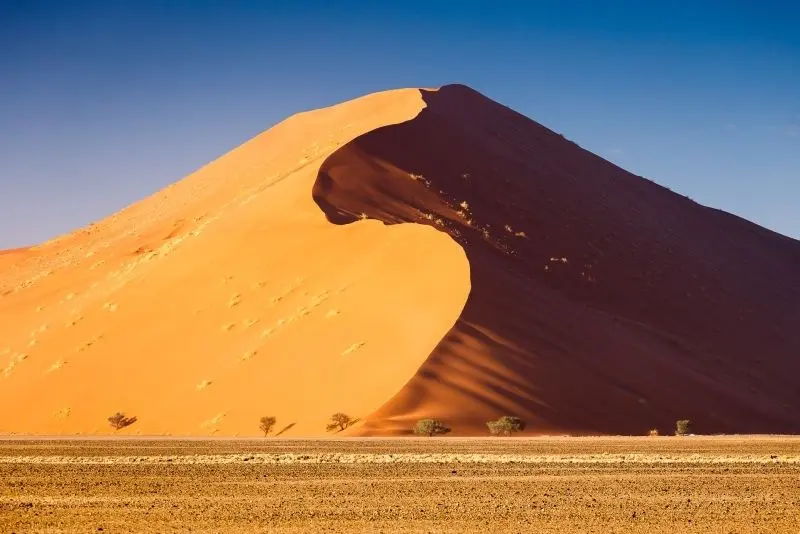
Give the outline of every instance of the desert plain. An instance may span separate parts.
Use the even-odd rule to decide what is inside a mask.
[[[0,524],[3,532],[314,532],[648,532],[800,533],[800,438],[772,436],[679,437],[385,438],[297,439],[182,439],[126,438],[24,439],[9,437],[0,441]]]

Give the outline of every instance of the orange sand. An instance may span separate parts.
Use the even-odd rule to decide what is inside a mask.
[[[699,205],[603,161],[543,127],[460,85],[433,91],[409,89],[379,93],[333,107],[294,116],[181,181],[103,221],[33,248],[0,253],[0,431],[41,434],[112,434],[105,418],[119,410],[139,419],[119,434],[256,435],[261,415],[275,415],[285,436],[322,436],[328,415],[339,410],[362,419],[348,434],[403,434],[421,416],[441,417],[459,434],[483,434],[485,420],[509,413],[525,417],[534,432],[642,432],[687,416],[700,431],[800,432],[800,243],[734,217]]]

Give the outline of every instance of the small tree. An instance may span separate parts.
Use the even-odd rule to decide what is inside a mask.
[[[131,425],[137,421],[137,417],[126,417],[123,412],[117,412],[117,413],[108,418],[109,423],[115,430],[119,430],[130,425]]]
[[[259,427],[262,432],[263,432],[265,437],[269,435],[276,423],[276,417],[272,416],[265,416],[260,418],[260,422]]]
[[[446,426],[441,421],[434,419],[422,419],[417,422],[413,431],[417,435],[422,435],[430,437],[448,433],[452,430]]]
[[[340,412],[332,415],[331,418],[331,423],[326,426],[326,430],[330,432],[331,431],[341,432],[356,422],[356,420],[352,419],[349,415]]]
[[[684,436],[690,433],[691,427],[691,420],[676,420],[676,426],[675,435],[680,436]]]
[[[514,433],[524,430],[526,423],[518,417],[514,416],[504,416],[495,421],[490,421],[486,423],[487,426],[491,435],[496,436],[509,436]]]

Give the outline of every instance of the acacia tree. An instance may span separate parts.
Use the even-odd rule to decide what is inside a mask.
[[[275,425],[277,421],[276,417],[272,416],[265,416],[260,418],[260,422],[259,427],[262,432],[263,432],[265,437],[269,435]]]
[[[684,436],[690,433],[691,429],[691,420],[676,420],[676,426],[675,435]]]
[[[422,435],[432,437],[435,435],[440,435],[448,433],[452,430],[445,426],[444,423],[436,419],[422,419],[417,422],[414,429],[414,433],[417,435]]]
[[[130,425],[131,425],[137,421],[137,417],[126,417],[123,412],[117,412],[117,413],[108,418],[109,423],[115,430],[119,430]]]
[[[495,421],[490,421],[486,423],[487,426],[491,435],[496,436],[509,436],[514,433],[524,430],[526,423],[518,417],[514,416],[504,416]]]
[[[356,421],[348,415],[344,413],[339,412],[331,415],[331,422],[326,427],[327,432],[333,431],[340,432],[353,425]]]

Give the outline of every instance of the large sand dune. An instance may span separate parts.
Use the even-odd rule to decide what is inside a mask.
[[[105,220],[36,247],[0,253],[0,431],[27,433],[111,433],[105,418],[121,409],[139,421],[119,433],[219,435],[256,434],[259,416],[275,415],[285,436],[323,434],[327,416],[340,410],[362,419],[348,434],[406,433],[416,419],[432,415],[445,420],[457,434],[484,434],[484,421],[508,413],[525,417],[534,432],[637,433],[687,417],[703,432],[800,432],[800,243],[719,211],[707,208],[604,161],[549,130],[461,85],[441,89],[389,91],[292,117],[165,190]]]

